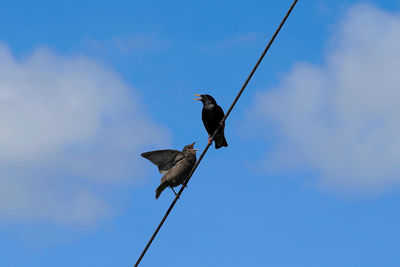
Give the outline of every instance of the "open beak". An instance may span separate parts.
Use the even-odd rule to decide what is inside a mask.
[[[200,97],[200,98],[196,98],[193,100],[200,100],[201,101],[201,95],[197,94],[193,94],[196,96]]]
[[[193,142],[192,144],[188,145],[189,148],[193,150],[194,146],[196,142],[197,141]]]
[[[195,146],[196,141],[194,142],[190,145],[191,149],[191,150],[196,151],[198,151],[198,149],[194,149],[194,144]]]

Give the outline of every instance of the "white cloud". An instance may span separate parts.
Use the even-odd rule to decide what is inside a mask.
[[[279,159],[281,168],[291,164],[294,158],[305,166],[317,172],[321,185],[346,192],[374,193],[383,191],[400,182],[400,52],[400,14],[389,13],[365,4],[359,4],[350,8],[336,29],[334,37],[328,48],[324,63],[319,66],[306,63],[299,63],[285,76],[278,87],[258,94],[250,114],[261,120],[263,129],[273,134],[277,145],[267,156],[268,160]]]
[[[139,179],[141,167],[139,154],[144,146],[168,142],[168,133],[151,121],[134,91],[114,72],[83,56],[65,57],[56,54],[45,48],[36,49],[33,53],[19,60],[15,58],[5,44],[0,45],[0,220],[43,220],[64,223],[90,224],[112,212],[107,200],[100,192],[101,188],[111,190]]]

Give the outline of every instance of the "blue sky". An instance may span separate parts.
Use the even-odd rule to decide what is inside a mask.
[[[132,266],[173,198],[173,194],[166,190],[157,201],[153,196],[161,178],[155,167],[139,156],[142,151],[165,148],[180,148],[194,141],[201,150],[206,145],[207,135],[201,121],[201,104],[193,100],[193,93],[210,93],[226,111],[291,2],[287,1],[205,1],[198,3],[183,1],[83,1],[39,1],[7,1],[0,11],[0,119],[3,123],[0,139],[0,236],[0,266]],[[312,0],[299,2],[226,123],[226,136],[230,147],[217,150],[211,148],[142,262],[145,266],[399,266],[398,246],[400,217],[396,211],[399,204],[400,145],[398,113],[400,53],[400,5],[398,1],[338,1]]]

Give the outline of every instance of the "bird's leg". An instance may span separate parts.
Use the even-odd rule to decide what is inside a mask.
[[[171,185],[170,187],[176,196],[178,195],[175,191]]]

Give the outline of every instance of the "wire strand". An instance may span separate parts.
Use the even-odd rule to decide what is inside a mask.
[[[221,123],[215,131],[211,138],[209,142],[204,149],[199,158],[193,167],[185,182],[183,184],[178,193],[171,204],[145,247],[134,266],[137,267],[146,253],[148,249],[158,233],[171,211],[180,197],[187,184],[208,150],[217,133],[220,129],[230,114],[255,72],[275,39],[295,6],[299,0],[294,0],[292,4],[273,35],[250,73],[241,88],[230,107],[221,121]]]

